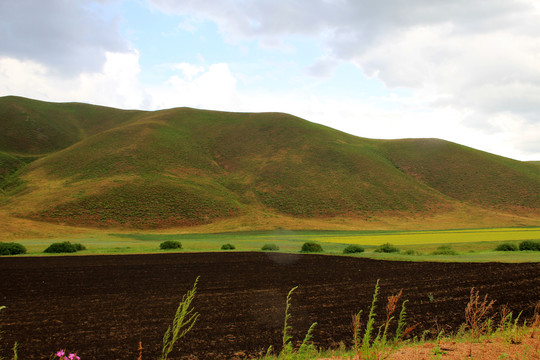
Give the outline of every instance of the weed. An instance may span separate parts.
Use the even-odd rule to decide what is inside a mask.
[[[362,310],[361,310],[356,314],[354,314],[352,318],[353,322],[353,340],[354,348],[358,354],[359,350],[360,352],[360,344],[361,346],[360,339],[361,323],[360,319],[361,319]]]
[[[177,309],[172,325],[169,326],[163,337],[163,345],[162,354],[159,360],[166,360],[172,350],[175,343],[189,332],[195,324],[199,316],[198,312],[193,312],[193,308],[190,307],[196,293],[196,289],[199,278],[198,276],[194,283],[193,288],[184,295]]]
[[[521,313],[516,317],[516,318],[513,323],[509,330],[509,342],[512,344],[521,344],[524,334],[524,328],[519,326],[518,323]]]
[[[139,341],[138,344],[138,349],[137,347],[138,355],[137,360],[142,360],[142,353],[143,349],[142,345],[142,341]]]
[[[292,338],[292,337],[289,333],[289,331],[293,329],[292,328],[288,323],[289,320],[291,316],[289,311],[290,307],[290,302],[292,294],[297,288],[297,286],[291,289],[288,294],[286,298],[286,305],[284,321],[282,343],[282,353],[285,353],[289,351],[292,347],[291,343],[290,342]]]
[[[374,323],[376,314],[375,311],[379,293],[379,280],[377,280],[363,338],[361,346],[359,341],[360,323],[360,319],[361,311],[353,316],[353,337],[355,350],[361,359],[378,359],[382,356],[383,358],[391,353],[400,340],[414,329],[419,324],[406,328],[406,305],[407,300],[403,301],[402,304],[395,335],[392,341],[388,341],[388,332],[390,324],[394,318],[393,314],[395,313],[399,301],[402,295],[402,289],[397,294],[387,297],[386,316],[386,320],[379,328],[376,336],[372,341],[372,335],[375,329]]]
[[[513,314],[510,310],[507,305],[503,305],[500,311],[499,312],[500,316],[500,320],[498,325],[498,329],[499,331],[503,331],[507,330],[510,326],[512,322],[512,318]]]
[[[311,343],[312,334],[317,324],[315,321],[310,327],[307,332],[306,335],[299,348],[298,351],[299,354],[304,354],[308,352],[313,349],[313,345]]]
[[[291,359],[300,356],[306,356],[311,353],[314,349],[311,343],[312,334],[314,329],[317,324],[316,322],[311,325],[306,334],[300,346],[296,352],[293,351],[292,338],[291,332],[292,328],[289,322],[291,315],[290,310],[292,294],[299,287],[295,286],[289,291],[286,298],[286,304],[284,322],[282,333],[283,333],[282,342],[282,349],[276,359]],[[275,358],[271,355],[272,349],[270,345],[263,359],[270,359]]]
[[[18,342],[15,342],[12,349],[13,353],[13,357],[12,360],[18,360]],[[73,360],[75,359],[71,359],[69,360]],[[77,360],[79,360],[78,358]]]
[[[466,326],[470,329],[470,334],[473,339],[477,339],[481,335],[486,332],[493,317],[488,316],[492,308],[495,301],[494,300],[488,301],[488,295],[486,294],[483,299],[480,299],[479,291],[471,288],[469,301],[465,309]]]
[[[374,328],[376,303],[379,292],[380,287],[379,286],[379,280],[377,280],[371,304],[370,309],[368,316],[368,320],[366,324],[366,328],[362,342],[361,352],[366,352],[369,350],[372,332]]]

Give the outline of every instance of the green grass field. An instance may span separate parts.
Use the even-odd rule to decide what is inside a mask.
[[[226,243],[234,244],[237,251],[260,251],[263,244],[274,243],[280,247],[280,252],[294,253],[299,252],[303,242],[314,241],[322,245],[325,254],[335,255],[342,254],[344,248],[350,244],[362,245],[366,251],[356,256],[390,260],[421,261],[482,262],[498,261],[505,262],[540,262],[540,252],[529,252],[523,251],[507,252],[493,251],[497,245],[506,242],[518,244],[522,241],[540,239],[540,228],[509,228],[454,230],[424,231],[294,231],[283,230],[220,233],[210,234],[172,234],[151,232],[129,233],[112,233],[98,232],[69,238],[47,239],[29,239],[17,241],[27,247],[29,255],[44,255],[43,250],[53,242],[68,241],[84,244],[87,250],[76,253],[80,255],[89,254],[158,253],[167,252],[159,249],[159,243],[168,240],[176,240],[182,243],[181,252],[193,252],[220,251],[221,246]],[[387,254],[374,252],[376,247],[385,243],[390,243],[401,249],[400,253]],[[455,255],[431,255],[433,251],[442,244],[450,246],[459,253]]]

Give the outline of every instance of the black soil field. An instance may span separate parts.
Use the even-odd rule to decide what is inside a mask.
[[[176,308],[184,293],[191,288],[195,279],[200,276],[197,294],[192,306],[200,313],[200,319],[192,330],[178,345],[170,358],[211,359],[227,359],[256,356],[265,352],[270,345],[280,350],[286,296],[291,287],[298,286],[292,297],[291,313],[294,341],[301,341],[310,325],[317,322],[313,340],[317,346],[336,347],[341,342],[348,346],[352,343],[351,315],[363,309],[365,321],[376,281],[380,279],[381,293],[377,319],[383,320],[386,297],[403,289],[403,298],[408,300],[409,324],[421,323],[416,334],[428,329],[433,334],[440,330],[455,331],[464,320],[464,310],[472,286],[496,301],[497,307],[507,303],[512,310],[523,311],[522,319],[531,316],[540,293],[540,264],[479,264],[390,262],[348,257],[291,254],[230,252],[178,254],[0,258],[0,305],[7,306],[0,313],[2,355],[10,359],[13,342],[19,342],[19,359],[48,359],[56,350],[63,349],[78,353],[82,360],[101,359],[137,359],[138,342],[142,342],[144,359],[156,359],[160,353],[162,336],[173,318]]]

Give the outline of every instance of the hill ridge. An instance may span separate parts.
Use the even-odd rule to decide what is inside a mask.
[[[537,165],[498,156],[440,139],[415,139],[381,140],[358,137],[284,113],[256,113],[220,112],[182,107],[156,111],[123,110],[78,103],[50,103],[16,97],[2,97],[0,101],[0,187],[3,193],[0,208],[9,214],[27,219],[80,226],[152,228],[199,226],[221,223],[247,222],[246,226],[276,227],[281,222],[316,222],[326,227],[337,221],[359,225],[390,219],[415,223],[456,214],[456,221],[467,221],[467,214],[477,214],[479,223],[498,223],[502,217],[510,224],[522,223],[540,225],[540,169]],[[40,159],[28,164],[13,154],[22,149],[23,155]],[[29,126],[23,113],[34,119],[33,126]],[[23,136],[21,142],[14,141],[17,135]],[[35,153],[48,148],[50,153]]]

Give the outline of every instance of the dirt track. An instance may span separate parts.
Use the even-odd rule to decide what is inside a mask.
[[[540,264],[462,264],[387,262],[366,259],[330,256],[265,253],[232,253],[214,253],[24,258],[0,258],[0,305],[8,306],[0,314],[2,355],[8,357],[14,341],[19,341],[19,359],[48,359],[53,352],[63,348],[77,352],[83,360],[100,359],[136,359],[138,342],[144,344],[143,359],[156,359],[161,348],[161,339],[183,294],[191,287],[196,277],[200,275],[198,290],[193,306],[202,315],[195,327],[179,345],[180,350],[173,352],[172,358],[225,359],[258,355],[269,347],[280,348],[286,294],[294,286],[300,286],[293,295],[291,311],[294,340],[301,340],[311,323],[318,322],[313,341],[319,346],[335,346],[342,340],[347,346],[352,342],[351,315],[361,309],[367,313],[376,280],[380,278],[381,294],[378,312],[381,320],[387,296],[403,288],[403,298],[408,300],[409,324],[421,322],[420,330],[454,329],[464,321],[464,310],[471,287],[475,287],[501,305],[508,304],[513,310],[524,310],[523,318],[530,316],[540,293]]]

